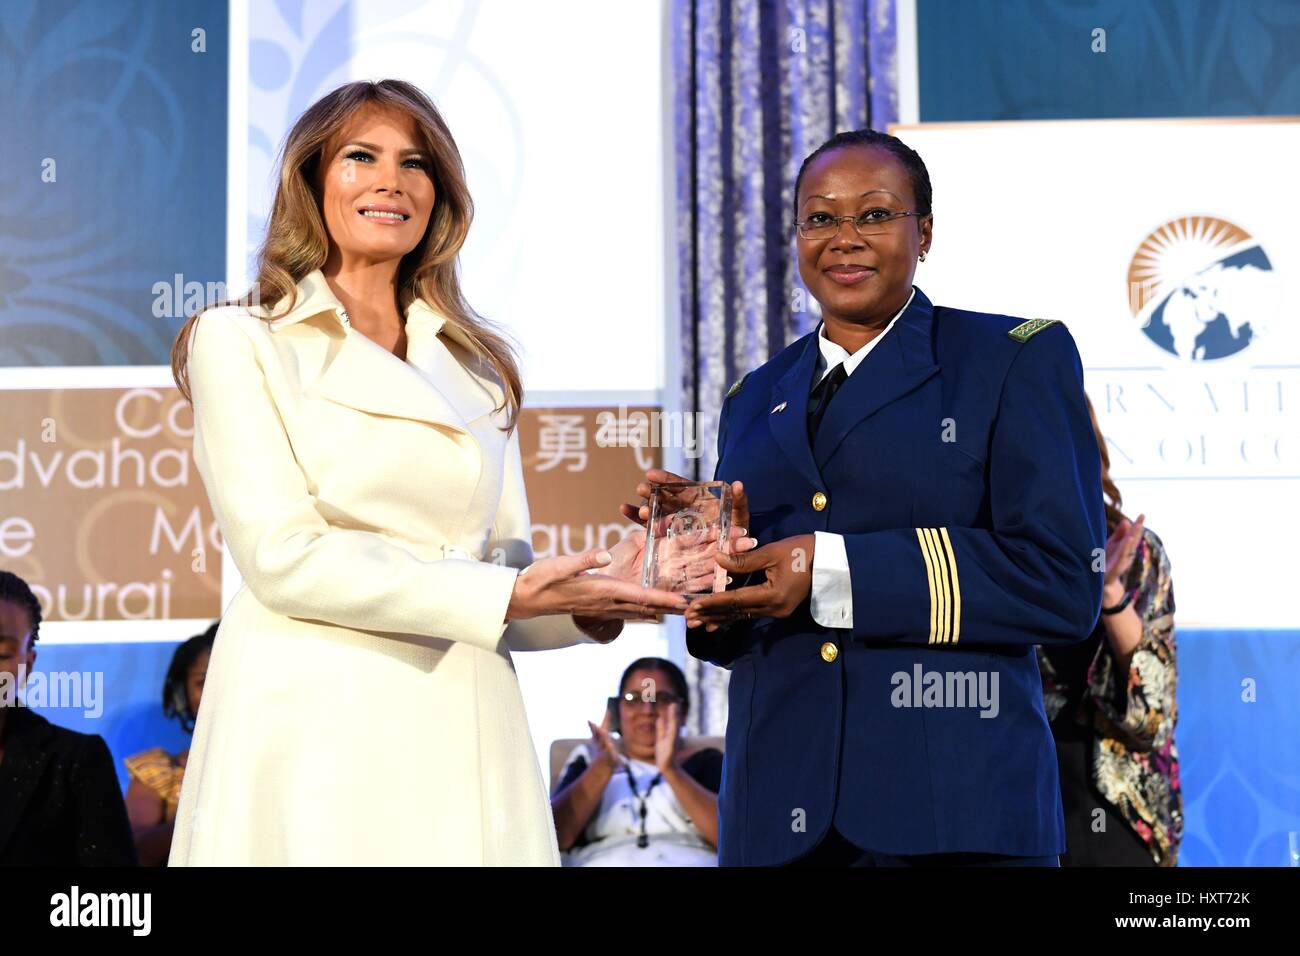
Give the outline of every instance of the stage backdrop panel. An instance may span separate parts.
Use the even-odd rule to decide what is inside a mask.
[[[1293,702],[1300,679],[1300,609],[1294,600],[1292,545],[1300,535],[1300,417],[1300,323],[1298,290],[1300,193],[1288,186],[1300,147],[1300,124],[1293,119],[1259,120],[1082,121],[928,124],[892,129],[924,158],[934,183],[935,241],[915,280],[936,304],[1064,321],[1079,345],[1087,387],[1106,438],[1112,473],[1131,517],[1141,513],[1166,545],[1172,567],[1179,641],[1179,726],[1187,836],[1180,862],[1190,865],[1280,865],[1292,834],[1300,835],[1300,715]]]
[[[154,0],[6,0],[0,20],[0,128],[6,135],[0,157],[0,366],[152,365],[169,362],[172,341],[183,319],[172,294],[160,296],[156,288],[221,280],[225,272],[227,4],[222,0],[161,3]]]
[[[1292,115],[1300,111],[1300,8],[1290,0],[1116,0],[1081,2],[1075,0],[915,0],[921,120],[926,122],[1064,118]]]
[[[246,170],[246,246],[232,252],[232,283],[262,238],[273,192],[276,151],[296,117],[317,98],[347,81],[388,77],[409,80],[431,95],[457,141],[475,203],[475,219],[461,258],[466,297],[479,312],[508,329],[523,346],[524,381],[529,390],[646,392],[663,385],[668,298],[664,280],[664,77],[661,69],[663,4],[570,0],[560,5],[514,1],[448,3],[435,0],[319,0],[309,4],[256,3],[247,7],[248,54],[247,143],[231,152],[236,173]]]
[[[220,612],[221,536],[192,457],[193,412],[175,389],[137,388],[82,388],[23,389],[4,392],[6,430],[0,437],[0,566],[26,579],[41,601],[46,622],[117,622],[212,618]]]
[[[1300,237],[1300,192],[1287,188],[1300,147],[1300,122],[1212,121],[1082,121],[925,125],[895,130],[926,160],[934,184],[935,233],[932,251],[915,280],[937,304],[1065,321],[1079,346],[1089,391],[1109,447],[1112,472],[1132,516],[1144,511],[1174,563],[1180,625],[1237,628],[1300,627],[1300,606],[1292,599],[1290,544],[1300,536],[1300,421],[1295,410],[1300,398]]]
[[[1300,866],[1300,698],[1300,631],[1181,629],[1178,634],[1179,722],[1176,731],[1184,796],[1185,833],[1178,863],[1190,866]]]

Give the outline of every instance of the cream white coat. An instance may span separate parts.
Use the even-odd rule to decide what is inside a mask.
[[[591,642],[566,615],[503,623],[516,575],[534,559],[518,437],[500,431],[499,384],[474,359],[461,332],[419,299],[407,310],[405,362],[351,326],[319,270],[302,279],[294,308],[269,323],[262,308],[224,307],[207,312],[193,327],[189,368],[195,417],[194,456],[227,547],[245,582],[223,615],[210,662],[179,804],[169,865],[274,864],[559,865],[547,793],[536,757],[510,652]]]

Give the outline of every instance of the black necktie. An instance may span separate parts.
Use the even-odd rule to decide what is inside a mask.
[[[829,374],[824,377],[813,390],[810,400],[808,420],[809,438],[810,445],[814,445],[821,422],[832,399],[848,375],[842,361],[834,367]]]

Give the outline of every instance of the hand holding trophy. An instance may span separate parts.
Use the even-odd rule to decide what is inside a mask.
[[[658,468],[646,473],[646,481],[638,485],[637,492],[645,501],[642,505],[623,504],[621,514],[645,527],[646,540],[643,553],[642,586],[696,597],[725,590],[728,582],[726,571],[714,558],[718,553],[733,554],[753,549],[758,543],[747,536],[748,506],[743,487],[740,482],[692,481]]]

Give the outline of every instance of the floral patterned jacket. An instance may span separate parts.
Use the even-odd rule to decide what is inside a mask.
[[[1174,615],[1174,601],[1169,562],[1159,537],[1146,528],[1125,580],[1128,591],[1137,590],[1133,605],[1142,622],[1142,636],[1133,654],[1126,679],[1118,670],[1101,619],[1097,623],[1098,647],[1087,673],[1087,686],[1074,719],[1093,734],[1092,776],[1095,786],[1144,841],[1158,866],[1174,866],[1183,830],[1183,815],[1178,756],[1174,735],[1177,714]],[[1072,695],[1065,676],[1058,673],[1040,648],[1038,654],[1048,720],[1056,720]]]

